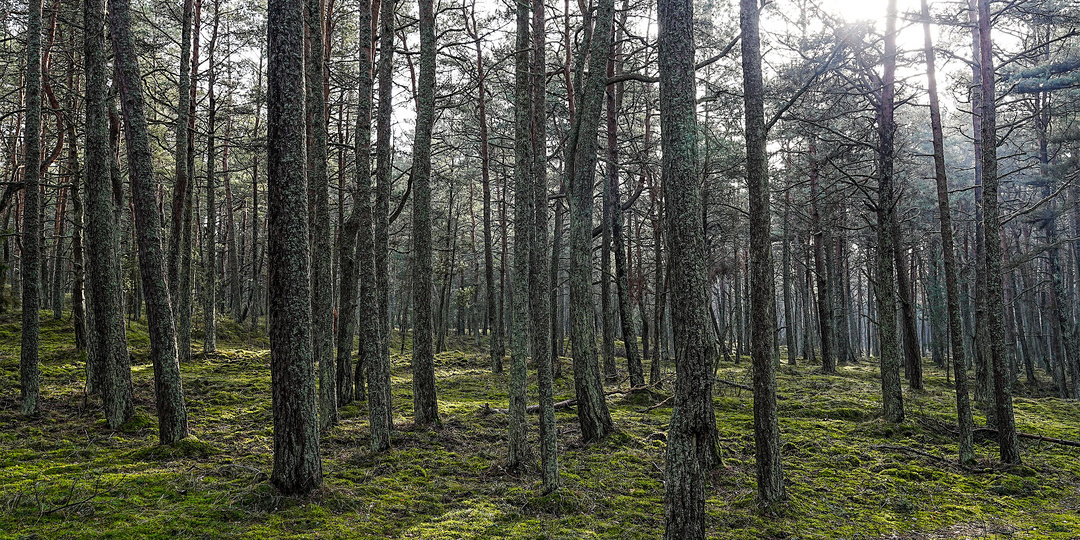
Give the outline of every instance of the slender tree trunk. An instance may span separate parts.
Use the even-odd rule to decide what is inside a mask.
[[[376,273],[376,249],[374,229],[375,222],[372,203],[374,192],[370,170],[370,105],[365,107],[364,102],[371,103],[372,81],[370,73],[373,37],[375,4],[366,9],[361,1],[359,24],[366,25],[367,30],[361,30],[360,39],[367,42],[367,49],[361,44],[361,64],[360,95],[361,105],[359,109],[356,141],[358,189],[357,196],[360,229],[357,238],[357,260],[360,276],[360,291],[363,309],[359,327],[362,336],[357,369],[365,369],[368,386],[367,396],[369,408],[370,442],[369,447],[374,453],[389,450],[392,425],[390,366],[384,362],[378,346],[385,339],[378,315],[379,302]],[[393,11],[388,14],[379,14],[392,25]],[[392,9],[392,2],[388,5],[382,4],[383,9]]]
[[[344,405],[351,402],[355,393],[357,399],[365,398],[364,375],[373,368],[367,364],[377,362],[379,334],[378,319],[372,314],[377,312],[377,300],[375,296],[374,253],[371,198],[372,193],[370,158],[371,142],[372,74],[373,6],[371,0],[361,0],[358,12],[358,29],[359,67],[357,120],[354,152],[356,165],[356,188],[351,190],[353,206],[340,234],[339,245],[340,284],[339,289],[339,321],[337,329],[337,386],[339,404]],[[351,364],[352,345],[359,323],[361,335],[355,374]],[[369,404],[371,410],[380,409],[378,420],[385,420],[386,415],[381,408],[384,395],[381,391]],[[357,292],[359,288],[364,300],[362,317],[358,320]],[[380,442],[372,451],[381,451],[384,443]],[[371,414],[373,422],[377,415]]]
[[[571,341],[574,366],[575,389],[578,402],[578,416],[584,442],[599,441],[614,429],[603,393],[597,361],[591,290],[592,260],[591,254],[593,190],[597,157],[597,136],[606,77],[605,68],[614,14],[614,0],[602,0],[598,3],[590,46],[589,71],[580,94],[581,98],[580,109],[570,136],[571,160],[566,169],[570,177],[568,198],[570,223],[569,252]]]
[[[895,133],[894,110],[894,83],[896,60],[896,0],[888,0],[885,40],[884,70],[878,115],[879,148],[878,153],[878,175],[879,179],[877,207],[877,261],[876,290],[877,318],[881,351],[879,360],[881,372],[884,417],[887,421],[897,423],[902,421],[904,417],[902,392],[899,375],[900,363],[896,319],[895,276],[893,266],[894,255],[893,214],[895,210],[894,179],[894,137]]]
[[[1006,356],[1002,272],[1003,256],[1001,244],[1001,226],[998,208],[998,179],[996,141],[995,84],[992,51],[989,0],[978,0],[979,22],[979,42],[982,94],[982,175],[983,195],[982,199],[985,237],[986,265],[986,288],[987,316],[991,338],[992,376],[1000,455],[1003,462],[1013,464],[1021,462],[1016,433],[1011,394],[1011,380]]]
[[[323,0],[305,0],[305,104],[307,135],[307,153],[309,241],[311,248],[311,316],[314,362],[318,366],[319,382],[320,427],[326,429],[336,424],[339,419],[337,407],[336,374],[333,344],[333,281],[331,273],[331,239],[327,163],[328,156],[327,143],[326,98],[324,91],[325,70],[324,11]]]
[[[530,251],[537,248],[532,242],[534,221],[533,208],[535,201],[533,196],[531,122],[532,124],[530,72],[531,64],[530,3],[520,1],[517,5],[516,22],[514,100],[515,125],[514,200],[514,236],[511,302],[509,403],[509,429],[508,470],[518,470],[524,465],[530,453],[527,438],[527,359],[531,320],[529,306]]]
[[[312,346],[307,181],[305,174],[305,96],[297,90],[304,84],[304,5],[302,0],[268,0],[268,21],[269,66],[268,75],[268,173],[269,329],[273,385],[274,449],[271,483],[285,495],[305,494],[322,485],[322,466],[319,451],[319,425]]]
[[[40,412],[40,395],[39,384],[40,374],[38,345],[40,330],[42,234],[42,224],[40,220],[41,196],[41,65],[42,0],[29,0],[28,8],[25,85],[26,91],[25,97],[26,109],[24,133],[25,151],[23,174],[23,200],[21,258],[22,288],[22,326],[20,362],[20,393],[21,413],[25,416],[37,416]]]
[[[827,259],[829,247],[820,210],[822,203],[819,188],[819,165],[816,154],[816,144],[811,141],[810,156],[810,173],[812,209],[813,245],[817,291],[817,304],[822,360],[822,372],[830,374],[836,372],[836,360],[833,349],[834,339],[833,294],[830,285],[830,271]]]
[[[413,152],[413,278],[414,326],[412,367],[415,424],[440,426],[436,396],[432,334],[432,279],[433,271],[431,237],[431,143],[434,118],[436,44],[433,0],[418,0],[421,38],[420,73],[418,85],[416,129]]]
[[[188,185],[190,181],[187,156],[190,137],[189,122],[190,111],[192,104],[190,97],[192,92],[191,75],[192,64],[191,59],[192,24],[194,0],[184,0],[181,24],[181,33],[178,99],[176,113],[176,146],[174,150],[174,178],[167,265],[167,280],[170,286],[172,305],[180,306],[179,295],[191,293],[180,286],[182,250],[191,248],[183,244],[183,228],[185,211],[188,204]],[[178,339],[178,347],[179,351],[190,350],[190,343]],[[188,355],[181,352],[181,361],[185,360]]]
[[[215,90],[217,76],[214,61],[220,16],[219,10],[220,4],[219,0],[215,0],[215,12],[210,40],[207,53],[208,59],[207,96],[209,109],[208,120],[206,174],[206,224],[204,240],[204,248],[205,254],[203,308],[204,338],[203,349],[206,354],[216,353],[217,264],[217,209],[215,176],[216,152],[216,124],[217,106]]]
[[[389,433],[393,430],[392,395],[391,390],[389,344],[390,337],[389,290],[389,269],[388,265],[389,243],[389,206],[391,191],[393,157],[391,125],[393,106],[393,59],[396,0],[382,0],[379,15],[379,63],[377,68],[379,83],[378,101],[379,105],[376,118],[377,145],[376,150],[376,187],[373,225],[375,245],[374,249],[379,325],[379,356],[375,377],[368,376],[374,388],[370,391],[382,390],[386,417],[378,422],[379,429],[385,428],[378,439],[385,435],[385,446],[383,450],[389,449]],[[376,444],[375,429],[377,424],[373,423],[372,446]]]
[[[550,493],[559,487],[557,451],[557,429],[554,410],[552,356],[549,320],[549,297],[552,284],[548,278],[548,199],[546,141],[546,53],[545,5],[543,0],[532,0],[532,48],[530,74],[533,193],[533,248],[530,252],[529,282],[533,356],[537,371],[540,412],[540,437],[543,492]]]
[[[776,377],[772,343],[775,338],[775,298],[771,243],[770,196],[767,166],[766,133],[759,30],[759,4],[757,0],[741,0],[740,8],[743,84],[747,154],[747,190],[749,199],[751,276],[751,353],[753,365],[754,425],[758,503],[766,508],[776,505],[786,498],[781,452],[780,433],[777,414]]]
[[[161,216],[157,207],[156,190],[143,95],[142,83],[131,25],[130,0],[109,0],[110,33],[112,40],[117,83],[119,87],[125,127],[124,131],[127,150],[142,287],[147,306],[147,322],[151,345],[150,354],[155,374],[155,390],[159,429],[160,444],[174,444],[188,436],[187,415],[179,369],[174,321],[165,276],[165,268],[161,237]]]
[[[948,311],[948,322],[952,355],[959,434],[959,462],[970,463],[975,461],[972,436],[973,423],[968,390],[967,366],[963,341],[964,334],[962,325],[956,260],[944,154],[944,141],[937,90],[934,53],[930,30],[930,19],[927,0],[922,0],[921,5],[924,27],[925,49],[934,154],[934,161],[940,229],[942,240],[942,258],[945,280]]]

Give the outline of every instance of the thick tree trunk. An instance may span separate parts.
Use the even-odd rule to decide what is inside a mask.
[[[268,175],[269,329],[273,389],[274,449],[271,483],[286,495],[305,494],[322,485],[322,466],[319,451],[319,425],[312,346],[307,183],[305,172],[305,96],[298,91],[304,81],[304,5],[302,0],[270,0],[268,6],[268,42],[269,48],[268,85]]]
[[[159,429],[159,441],[163,444],[173,444],[188,436],[187,416],[178,361],[175,328],[165,276],[165,268],[161,237],[161,216],[157,207],[156,190],[143,95],[142,83],[131,25],[130,0],[109,0],[110,33],[112,40],[117,83],[119,87],[125,127],[124,131],[127,150],[142,287],[147,306],[147,322],[151,345],[150,354],[155,373],[155,390]]]
[[[665,539],[705,539],[705,471],[718,461],[716,432],[712,401],[712,381],[713,349],[708,336],[708,303],[706,285],[705,237],[702,220],[702,199],[697,177],[697,138],[696,131],[693,20],[693,6],[690,0],[660,0],[658,4],[659,36],[660,113],[662,138],[662,167],[665,185],[666,232],[669,249],[669,275],[673,309],[672,320],[676,358],[675,400],[670,423],[666,456],[664,500]]]
[[[108,98],[106,60],[107,56],[104,30],[105,18],[105,0],[86,0],[84,15],[84,53],[86,84],[86,125],[85,148],[87,197],[86,204],[86,245],[89,303],[92,314],[90,318],[93,361],[104,374],[103,398],[106,423],[112,430],[118,428],[134,416],[133,390],[123,315],[122,283],[117,205],[113,198],[113,188],[110,170],[112,161],[107,102]]]

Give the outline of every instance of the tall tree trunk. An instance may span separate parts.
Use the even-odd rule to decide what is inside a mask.
[[[834,338],[833,295],[829,278],[831,274],[827,258],[831,242],[827,241],[820,209],[822,197],[819,188],[819,165],[816,154],[816,144],[811,141],[810,154],[810,173],[812,210],[813,244],[817,290],[817,304],[822,360],[822,372],[831,374],[836,372],[836,360],[833,349]]]
[[[570,137],[571,158],[566,170],[569,177],[570,259],[569,263],[570,285],[570,322],[576,396],[578,401],[578,417],[584,442],[590,442],[602,439],[614,429],[603,393],[597,361],[591,290],[592,260],[591,254],[593,190],[597,157],[597,136],[606,77],[605,68],[614,14],[614,0],[599,0],[590,44],[589,71],[580,94],[581,104]]]
[[[307,183],[305,172],[305,96],[297,90],[304,84],[304,0],[269,0],[267,25],[269,53],[268,80],[268,175],[269,329],[273,389],[274,449],[271,483],[286,495],[305,494],[322,485],[318,413],[312,345]]]
[[[958,279],[944,151],[943,131],[937,89],[934,52],[930,30],[930,18],[927,0],[922,0],[921,7],[924,24],[925,50],[934,155],[934,161],[940,229],[942,240],[942,258],[945,280],[948,311],[948,318],[958,422],[959,462],[970,463],[975,461],[972,436],[973,423],[968,390],[967,366],[964,347]]]
[[[386,445],[384,449],[389,449],[389,434],[393,429],[392,396],[390,382],[389,334],[390,330],[389,295],[389,269],[388,265],[389,245],[389,206],[391,191],[393,161],[391,124],[393,107],[393,59],[396,0],[382,0],[379,17],[379,63],[377,68],[379,84],[376,124],[377,145],[376,150],[376,188],[374,210],[374,250],[379,324],[379,358],[377,368],[378,380],[368,378],[383,391],[386,418],[378,424],[385,427]]]
[[[193,18],[191,62],[191,77],[188,95],[187,130],[188,134],[184,157],[187,179],[183,205],[179,244],[177,286],[174,292],[170,284],[170,293],[174,294],[174,311],[176,323],[179,361],[183,364],[189,360],[192,351],[191,344],[193,287],[194,276],[192,243],[194,220],[193,216],[195,187],[195,162],[194,139],[196,113],[195,109],[197,85],[196,81],[199,63],[201,16],[203,0],[195,0]]]
[[[22,326],[20,364],[20,393],[21,413],[25,416],[37,416],[40,411],[40,393],[39,384],[40,374],[38,345],[40,332],[42,229],[39,210],[42,206],[41,195],[41,70],[41,55],[42,9],[41,0],[29,0],[27,29],[26,64],[25,72],[26,108],[24,133],[25,151],[23,174],[23,200],[21,258],[22,288]]]
[[[417,90],[417,113],[413,152],[413,278],[414,326],[412,367],[413,377],[414,420],[417,425],[440,425],[436,396],[432,331],[432,280],[433,272],[431,236],[431,145],[434,116],[436,54],[435,27],[433,0],[418,0],[421,38],[420,72]]]
[[[187,200],[189,175],[187,155],[191,132],[189,128],[189,119],[192,103],[190,98],[192,90],[191,77],[192,64],[191,59],[192,25],[194,0],[184,0],[181,22],[181,33],[178,99],[176,111],[176,146],[174,150],[174,179],[171,209],[169,243],[167,257],[167,278],[170,288],[172,304],[180,307],[179,295],[191,292],[180,287],[181,275],[181,250],[191,248],[183,245],[183,225],[186,206],[191,202]],[[190,349],[190,343],[178,340],[178,350]],[[183,361],[188,356],[181,353]]]
[[[84,70],[86,78],[86,124],[85,147],[87,200],[86,205],[86,245],[89,303],[92,314],[90,318],[93,361],[104,375],[103,398],[106,423],[112,429],[118,428],[134,416],[133,390],[123,315],[123,293],[120,256],[120,235],[117,220],[118,216],[110,170],[112,161],[107,102],[109,92],[106,85],[105,0],[86,0],[84,15]]]
[[[1011,378],[1006,355],[1002,273],[1003,257],[1001,242],[1001,226],[998,208],[998,186],[995,89],[990,20],[989,0],[978,0],[980,58],[982,95],[983,99],[981,112],[982,130],[982,175],[983,195],[982,200],[985,238],[986,266],[986,286],[987,318],[991,337],[992,377],[1000,456],[1003,462],[1011,464],[1020,463],[1021,459],[1017,440],[1011,393]]]
[[[546,141],[546,52],[545,5],[543,0],[532,0],[532,48],[530,77],[533,191],[533,214],[535,219],[532,229],[533,248],[530,252],[529,279],[533,358],[536,366],[540,409],[540,437],[543,492],[550,493],[559,487],[557,451],[557,429],[554,410],[552,356],[549,320],[549,296],[552,285],[548,278],[549,269],[547,228],[548,224],[548,199]]]
[[[370,435],[369,447],[374,452],[389,450],[392,425],[390,366],[381,357],[379,345],[385,338],[378,314],[379,302],[376,273],[376,249],[374,229],[373,196],[373,186],[370,171],[370,104],[372,91],[371,66],[375,4],[368,8],[361,1],[360,24],[366,26],[367,30],[361,30],[360,39],[367,42],[367,47],[361,44],[361,64],[360,95],[361,105],[359,109],[356,142],[358,187],[356,203],[359,207],[359,232],[357,238],[357,260],[360,276],[360,291],[363,309],[359,327],[362,336],[357,369],[364,369],[367,374]],[[383,20],[393,23],[393,11],[388,14],[382,13]],[[393,9],[393,3],[389,1],[389,5],[383,4],[383,9]],[[362,60],[367,54],[367,61]]]
[[[508,469],[517,470],[525,464],[529,454],[527,435],[527,369],[526,358],[529,347],[529,327],[531,320],[529,310],[529,275],[530,251],[536,248],[532,243],[534,221],[533,208],[535,201],[533,196],[531,124],[532,120],[530,83],[531,47],[530,23],[531,5],[527,2],[519,2],[516,11],[514,99],[515,126],[514,155],[514,234],[511,300],[510,353],[508,447]]]
[[[697,175],[697,136],[694,62],[693,5],[690,0],[659,0],[658,5],[661,142],[665,200],[666,233],[668,242],[670,291],[673,306],[672,317],[676,370],[675,393],[666,454],[664,493],[665,539],[705,539],[705,471],[718,461],[717,438],[712,401],[712,381],[713,349],[708,336],[708,302],[706,284],[705,234],[702,221],[702,200]]]
[[[179,369],[173,314],[169,299],[161,237],[161,217],[157,205],[152,157],[150,149],[141,78],[131,25],[130,0],[109,0],[110,32],[123,113],[125,138],[129,168],[142,287],[147,306],[147,322],[150,341],[150,354],[155,374],[155,390],[160,444],[174,444],[188,436],[187,415]]]
[[[921,348],[916,327],[916,322],[914,286],[907,270],[909,265],[905,247],[899,240],[902,236],[895,209],[892,213],[893,225],[894,252],[896,271],[896,280],[901,311],[901,324],[903,341],[904,369],[909,387],[916,390],[921,390],[923,385]]]
[[[645,381],[631,304],[627,264],[627,250],[623,232],[623,221],[618,172],[617,133],[617,114],[621,107],[623,96],[623,83],[607,86],[608,126],[608,162],[609,172],[606,185],[610,210],[611,237],[615,267],[614,279],[619,312],[620,325],[631,388],[645,385]],[[609,74],[613,76],[622,72],[622,54],[621,50],[622,30],[629,10],[624,0],[622,19],[618,26],[619,30],[617,36],[612,45],[612,54],[609,60]]]
[[[305,95],[307,127],[307,153],[309,242],[311,247],[311,315],[314,362],[318,367],[319,383],[320,425],[324,429],[336,424],[339,419],[337,400],[333,334],[333,281],[331,273],[331,239],[327,163],[328,154],[327,142],[326,97],[324,90],[325,71],[324,12],[323,0],[305,0],[305,22],[306,40],[304,69],[305,73]]]
[[[877,207],[877,278],[876,298],[880,348],[880,361],[884,416],[887,421],[897,423],[902,421],[904,416],[902,392],[899,373],[900,363],[896,322],[896,301],[893,244],[896,240],[892,225],[895,211],[894,178],[894,138],[895,134],[894,107],[894,84],[896,61],[896,0],[888,0],[886,23],[884,69],[878,115],[879,146],[878,151],[878,175],[879,179]],[[903,272],[903,268],[896,268],[897,272]]]
[[[220,0],[215,0],[215,11],[211,35],[207,53],[208,60],[207,95],[209,109],[208,113],[206,175],[206,223],[204,241],[204,278],[203,311],[204,335],[203,349],[206,354],[216,353],[217,264],[217,211],[215,173],[216,155],[216,124],[217,106],[215,90],[217,76],[214,61],[220,16]]]
[[[759,504],[765,507],[775,506],[786,498],[781,453],[780,433],[777,412],[777,386],[773,350],[775,335],[775,298],[771,243],[770,196],[767,166],[766,133],[759,30],[759,4],[757,0],[740,0],[743,85],[747,155],[747,190],[749,199],[750,237],[751,354],[753,366],[754,424],[757,490]]]

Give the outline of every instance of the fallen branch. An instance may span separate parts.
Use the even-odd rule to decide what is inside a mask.
[[[500,414],[508,414],[510,410],[501,408],[492,408],[489,404],[485,403],[480,409],[481,414],[488,415],[495,413]],[[555,402],[553,406],[555,410],[567,409],[576,405],[577,401],[576,399],[570,399],[559,402]],[[540,411],[540,404],[534,404],[526,407],[526,414],[538,414]]]
[[[1016,435],[1018,438],[1034,440],[1067,446],[1080,448],[1080,441],[1075,441],[1064,439],[1049,437],[1040,435],[1017,432]],[[991,433],[995,435],[998,435],[998,430],[991,428],[975,428],[972,432],[980,432]]]
[[[655,392],[647,385],[644,386],[632,387],[628,389],[618,389],[605,392],[605,396],[620,394],[630,394],[640,392]],[[481,414],[488,415],[493,413],[504,414],[509,414],[509,409],[495,408],[486,403],[480,409]],[[566,400],[557,402],[553,405],[555,410],[567,409],[576,406],[577,399],[568,399]],[[533,404],[526,407],[526,414],[538,414],[540,411],[540,404]]]
[[[637,412],[642,413],[649,412],[653,410],[663,406],[673,399],[674,396],[670,396],[660,402],[646,408],[640,410]]]
[[[716,381],[721,384],[724,385],[748,391],[753,391],[752,387],[731,381],[723,380],[725,379],[716,378]]]

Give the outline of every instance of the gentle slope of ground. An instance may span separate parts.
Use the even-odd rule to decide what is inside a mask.
[[[411,398],[408,360],[394,343],[393,379],[397,430],[391,452],[373,456],[366,448],[366,405],[345,406],[342,423],[323,436],[325,487],[308,499],[280,498],[268,484],[272,450],[269,356],[264,338],[223,322],[218,355],[196,355],[182,370],[194,438],[174,448],[157,448],[151,367],[139,357],[148,342],[140,325],[131,327],[136,361],[133,371],[140,417],[120,431],[105,430],[97,399],[83,397],[83,366],[65,321],[42,321],[43,415],[28,421],[18,414],[18,322],[10,317],[0,320],[0,538],[216,538],[220,537],[277,538],[659,538],[662,534],[664,432],[670,413],[667,390],[608,397],[619,433],[600,444],[582,447],[573,409],[558,411],[562,490],[540,497],[537,470],[517,477],[504,472],[506,417],[485,407],[506,408],[506,375],[491,375],[485,355],[472,338],[450,338],[455,350],[437,355],[439,402],[444,428],[433,432],[410,431]],[[1080,533],[1080,449],[1023,441],[1024,467],[1001,467],[993,440],[978,439],[976,467],[958,468],[950,428],[954,423],[952,392],[941,371],[929,370],[926,391],[904,394],[909,421],[889,426],[876,417],[880,404],[875,365],[842,366],[838,375],[824,377],[814,366],[783,367],[780,374],[780,416],[790,503],[777,515],[763,515],[755,509],[751,393],[733,385],[718,385],[715,401],[725,465],[709,478],[709,535],[721,538],[1076,538]],[[1080,439],[1080,404],[1044,397],[1016,399],[1017,425],[1021,431],[1072,440]],[[742,385],[749,383],[748,363],[720,365],[718,377]],[[573,383],[567,374],[556,382],[556,401],[572,397]],[[537,417],[530,416],[534,449]],[[624,380],[608,389],[627,388]]]

